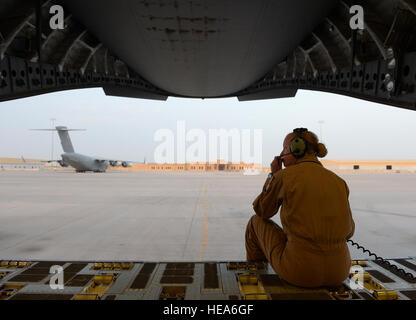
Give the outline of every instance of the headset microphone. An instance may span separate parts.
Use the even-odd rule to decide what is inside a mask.
[[[279,156],[278,157],[279,160],[287,156],[293,154],[291,153],[287,153]]]

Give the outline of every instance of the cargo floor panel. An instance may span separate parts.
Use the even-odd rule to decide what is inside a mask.
[[[0,279],[0,300],[69,300],[91,298],[84,293],[94,291],[94,299],[112,300],[125,299],[173,299],[178,300],[197,299],[244,300],[252,299],[273,300],[394,300],[416,300],[416,290],[412,280],[397,278],[397,271],[379,265],[372,260],[362,260],[369,265],[357,275],[356,268],[352,268],[349,277],[337,287],[303,288],[292,285],[277,275],[267,263],[214,261],[210,262],[100,262],[29,261],[21,264],[19,268],[6,271],[14,273],[9,276],[5,273]],[[64,288],[55,293],[49,285],[50,269],[54,265],[63,266]],[[399,264],[412,270],[415,260],[407,259],[388,260],[392,263]],[[9,265],[4,261],[0,261],[4,265]]]

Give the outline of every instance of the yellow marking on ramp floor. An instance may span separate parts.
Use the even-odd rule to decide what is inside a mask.
[[[196,207],[199,209],[203,209],[204,211],[203,221],[202,226],[202,234],[200,250],[200,259],[202,262],[203,258],[205,249],[207,247],[208,239],[208,210],[213,208],[215,207],[207,205],[207,186],[205,186],[204,191],[203,204]]]

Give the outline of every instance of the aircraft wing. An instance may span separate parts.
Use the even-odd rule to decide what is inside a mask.
[[[46,163],[52,163],[56,162],[57,163],[62,167],[67,167],[70,165],[62,160],[42,160],[39,162]]]
[[[40,160],[40,162],[45,163],[49,163],[56,162],[58,163],[63,160]]]

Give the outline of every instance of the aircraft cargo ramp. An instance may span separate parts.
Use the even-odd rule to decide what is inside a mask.
[[[0,300],[175,300],[416,300],[416,258],[388,260],[395,268],[390,268],[375,260],[353,260],[349,276],[340,287],[304,289],[290,285],[273,272],[269,264],[261,262],[183,262],[179,263],[133,262],[108,262],[0,261]],[[64,289],[52,289],[50,285],[52,276],[49,272],[52,265],[63,266]]]

